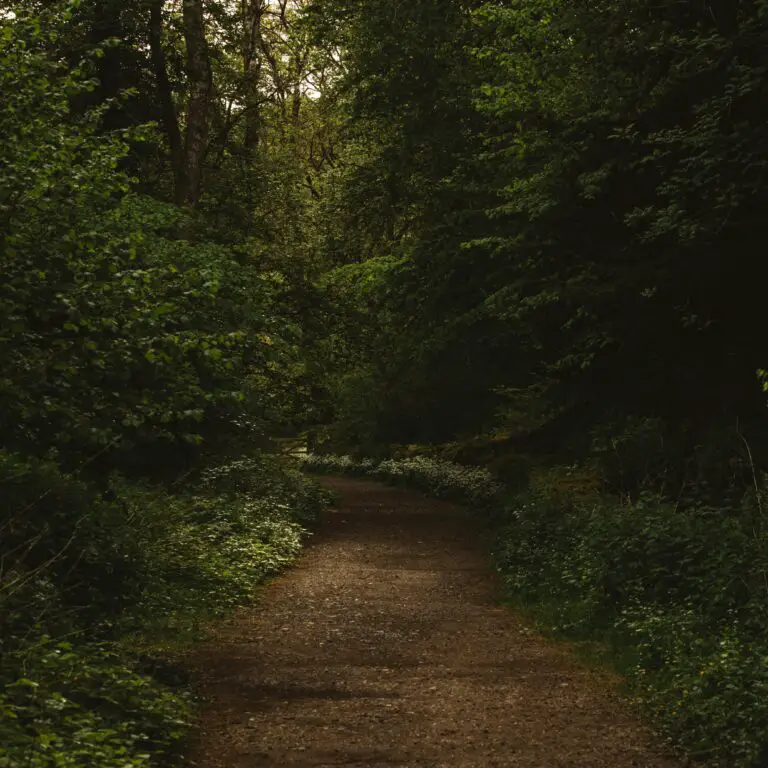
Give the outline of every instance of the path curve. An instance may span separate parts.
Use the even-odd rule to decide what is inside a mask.
[[[677,765],[598,677],[581,667],[561,648],[528,631],[512,613],[494,604],[492,575],[470,521],[452,505],[371,482],[328,477],[322,481],[338,494],[339,503],[327,516],[314,542],[296,568],[263,590],[259,603],[219,629],[192,666],[207,702],[191,763],[200,768],[299,768],[340,766],[446,768],[521,766],[528,768],[672,768]]]

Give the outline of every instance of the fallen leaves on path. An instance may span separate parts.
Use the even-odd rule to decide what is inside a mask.
[[[259,603],[220,628],[194,659],[193,671],[207,702],[190,760],[198,768],[284,768],[346,766],[404,766],[424,768],[480,768],[522,766],[532,768],[673,768],[677,765],[597,674],[582,667],[560,647],[537,636],[508,611],[495,605],[493,578],[471,521],[454,506],[367,481],[334,478],[323,481],[340,496],[299,566],[263,590]]]

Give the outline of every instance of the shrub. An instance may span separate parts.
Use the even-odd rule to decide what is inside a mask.
[[[369,459],[354,459],[349,456],[316,455],[311,454],[303,458],[301,465],[306,471],[319,473],[324,472],[368,476],[388,482],[414,487],[438,498],[460,502],[478,508],[490,508],[501,492],[502,487],[487,470],[424,457],[416,457],[400,459],[386,459],[379,462]]]
[[[206,471],[201,481],[178,493],[112,476],[106,495],[54,465],[0,451],[0,528],[5,534],[0,552],[0,717],[0,768],[92,766],[96,768],[135,768],[168,763],[170,751],[183,734],[193,702],[188,694],[138,671],[136,653],[151,657],[198,634],[204,623],[249,600],[256,586],[294,561],[306,534],[305,526],[326,504],[330,495],[296,470],[270,458],[249,458]]]
[[[169,752],[184,733],[191,711],[191,699],[187,694],[169,690],[147,676],[139,673],[108,644],[74,644],[43,636],[35,644],[4,658],[0,670],[5,686],[0,696],[0,740],[0,767],[7,768],[24,765],[34,768],[75,768],[85,765],[107,768],[143,768]]]
[[[0,429],[4,448],[41,457],[56,449],[58,463],[72,471],[89,462],[100,475],[116,469],[138,476],[171,477],[188,466],[204,439],[210,448],[244,435],[263,434],[267,425],[286,419],[297,373],[299,329],[285,321],[279,276],[267,274],[236,248],[196,239],[190,212],[139,194],[124,169],[130,149],[155,138],[149,126],[114,132],[104,131],[103,117],[110,104],[82,112],[74,106],[90,100],[98,82],[89,77],[92,61],[68,63],[58,47],[79,3],[16,4],[14,14],[0,14],[0,92],[10,95],[0,103],[0,329]]]
[[[684,745],[693,757],[706,760],[712,766],[742,766],[753,768],[765,765],[768,758],[768,647],[764,607],[755,618],[762,613],[762,627],[755,633],[756,627],[733,617],[714,626],[698,609],[683,606],[665,611],[646,606],[628,612],[623,623],[639,652],[639,663],[631,670],[636,703],[675,740]]]
[[[735,507],[717,507],[700,503],[679,504],[645,493],[634,502],[602,496],[591,499],[557,492],[529,491],[508,504],[497,536],[496,559],[511,598],[527,607],[546,627],[575,638],[610,639],[618,656],[635,659],[625,671],[637,702],[655,723],[694,756],[707,759],[712,765],[754,768],[764,765],[768,749],[766,690],[768,683],[768,592],[765,587],[768,562],[760,509],[750,493]]]

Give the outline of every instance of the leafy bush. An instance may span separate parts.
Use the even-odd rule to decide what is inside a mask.
[[[83,112],[73,108],[76,101],[86,101],[96,86],[87,59],[72,67],[55,55],[59,32],[75,10],[56,3],[47,11],[20,9],[14,18],[0,18],[0,91],[10,96],[0,104],[0,396],[0,430],[5,448],[40,456],[56,451],[57,461],[71,470],[92,461],[101,474],[115,468],[138,475],[170,475],[187,465],[204,439],[211,448],[229,437],[264,433],[265,423],[281,419],[289,401],[296,360],[296,332],[278,310],[279,279],[259,271],[249,255],[232,247],[196,239],[192,213],[138,194],[123,167],[131,146],[143,145],[154,135],[148,127],[110,133],[102,129],[104,106]]]
[[[294,507],[289,501],[273,497],[259,498],[233,494],[229,495],[195,496],[166,500],[173,524],[168,526],[163,520],[158,528],[146,527],[142,549],[145,559],[141,581],[145,591],[132,617],[142,631],[149,625],[155,638],[169,630],[175,634],[181,629],[194,629],[201,621],[218,616],[247,601],[256,585],[285,569],[300,551],[306,531],[294,518]],[[306,505],[299,515],[306,520],[314,510]]]
[[[487,470],[424,457],[417,457],[402,459],[386,459],[380,462],[370,459],[354,459],[349,456],[317,455],[310,454],[303,459],[302,466],[306,471],[348,474],[371,477],[393,483],[417,488],[438,498],[456,501],[478,508],[490,508],[501,492],[502,487]]]
[[[256,586],[294,561],[306,534],[305,527],[328,502],[329,495],[297,471],[271,458],[248,458],[206,471],[201,481],[179,494],[113,476],[106,495],[84,481],[62,472],[53,462],[38,462],[0,451],[0,528],[4,533],[0,577],[0,699],[2,714],[0,768],[92,765],[96,768],[134,768],[167,763],[168,751],[183,734],[192,703],[187,694],[137,671],[136,653],[151,657],[198,634],[204,623],[249,600]]]
[[[595,638],[612,642],[616,655],[634,659],[626,671],[636,701],[654,722],[695,756],[707,759],[712,765],[751,768],[764,765],[768,747],[765,693],[768,682],[768,591],[766,581],[768,554],[765,548],[765,520],[753,493],[747,493],[739,505],[732,507],[674,503],[647,493],[634,502],[598,497],[588,500],[556,492],[529,491],[505,507],[505,523],[497,532],[496,560],[512,599],[526,606],[546,627],[575,638]]]
[[[744,620],[732,617],[715,625],[694,608],[682,606],[665,610],[645,606],[629,611],[622,623],[638,652],[639,661],[631,671],[635,702],[675,740],[684,745],[692,756],[724,768],[734,766],[756,767],[765,765],[768,755],[768,650],[765,608],[758,609],[751,618]]]
[[[202,474],[202,486],[214,492],[233,494],[247,494],[252,497],[268,497],[283,504],[291,502],[293,519],[308,523],[314,521],[317,515],[328,503],[330,496],[322,487],[315,483],[307,481],[306,476],[296,467],[270,456],[260,456],[256,458],[242,458],[208,470]]]
[[[147,676],[139,673],[109,644],[74,644],[43,636],[32,645],[2,659],[0,674],[5,685],[0,697],[0,767],[75,768],[85,765],[113,768],[143,768],[154,764],[154,760],[165,755],[183,735],[191,713],[191,698],[183,692],[169,690]]]
[[[33,586],[41,581],[56,585],[59,613],[76,613],[83,624],[124,611],[140,595],[141,587],[137,582],[140,553],[139,547],[141,532],[132,512],[111,492],[112,501],[98,487],[60,469],[54,461],[43,461],[0,450],[0,529],[2,533],[2,560],[0,566],[0,624],[13,620],[8,632],[0,632],[5,644],[24,634],[25,629],[20,622],[25,615],[31,626],[37,623],[36,614],[28,611],[18,615],[6,613],[7,607],[21,600],[36,602]],[[42,604],[50,614],[50,606],[44,598]]]

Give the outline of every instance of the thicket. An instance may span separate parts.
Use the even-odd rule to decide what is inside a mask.
[[[398,9],[376,0],[317,3],[314,10],[346,52],[347,123],[342,151],[349,160],[323,204],[331,213],[321,246],[344,265],[323,276],[323,287],[338,305],[338,329],[349,344],[331,379],[336,414],[330,434],[337,452],[394,443],[440,443],[492,432],[520,439],[528,451],[589,455],[595,429],[618,436],[636,420],[662,418],[683,462],[716,426],[743,429],[760,464],[764,454],[764,396],[757,375],[768,355],[761,330],[764,263],[754,254],[765,233],[766,61],[768,10],[763,0],[707,1],[694,5],[644,0],[603,0],[588,7],[555,0],[518,0],[506,3],[420,1]]]
[[[3,567],[0,576],[0,713],[0,766],[141,766],[168,764],[193,715],[193,700],[180,675],[158,674],[207,624],[252,598],[255,587],[290,564],[300,549],[309,524],[328,501],[324,493],[300,475],[260,458],[219,465],[177,492],[112,477],[105,492],[54,465],[0,453],[0,479],[2,483]]]
[[[543,626],[578,641],[596,640],[629,680],[629,692],[650,721],[694,757],[714,766],[763,766],[768,756],[768,698],[768,558],[765,546],[766,534],[765,491],[748,493],[738,502],[716,505],[694,498],[670,499],[647,490],[627,500],[604,495],[586,498],[556,490],[541,482],[504,507],[495,555],[513,601],[527,607]]]
[[[233,163],[233,151],[245,140],[234,124],[208,141],[227,100],[214,96],[235,80],[221,37],[208,48],[199,3],[184,3],[183,13],[160,4],[83,2],[0,3],[0,614],[0,764],[3,768],[85,766],[120,768],[173,764],[195,706],[175,661],[187,641],[198,637],[204,625],[251,598],[256,587],[294,560],[312,520],[327,501],[325,493],[270,451],[270,440],[304,419],[310,406],[304,374],[312,357],[311,322],[302,320],[309,262],[298,263],[299,232],[272,232],[279,216],[265,224],[269,205],[254,206],[253,195],[270,193],[275,209],[292,200],[297,231],[309,193],[301,185],[302,156],[262,133],[261,151],[245,163]],[[217,54],[218,68],[203,99],[195,98],[195,85],[205,84]],[[237,181],[236,194],[223,202],[221,189]],[[282,155],[295,158],[291,167],[277,167]]]

